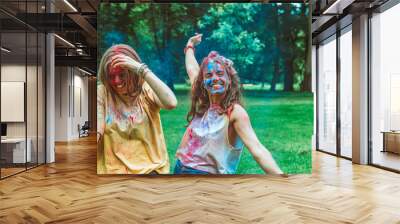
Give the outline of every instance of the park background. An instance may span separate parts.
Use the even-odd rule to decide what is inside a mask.
[[[132,46],[152,71],[174,91],[178,99],[178,107],[171,111],[161,111],[161,119],[172,171],[175,165],[175,154],[187,125],[186,115],[190,107],[190,86],[185,69],[183,51],[188,39],[196,33],[203,33],[202,43],[196,47],[196,58],[200,62],[211,50],[215,50],[233,61],[242,85],[244,106],[249,115],[254,129],[261,142],[268,148],[279,165],[285,173],[311,173],[311,141],[313,130],[313,96],[311,92],[311,65],[310,16],[308,4],[254,3],[192,3],[188,4],[174,3],[163,4],[151,3],[130,4],[126,3],[102,3],[98,12],[99,60],[105,50],[114,44],[123,43]],[[237,174],[263,174],[262,170],[252,157],[248,150],[244,149],[238,168]]]

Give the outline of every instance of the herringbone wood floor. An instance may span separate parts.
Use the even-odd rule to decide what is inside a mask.
[[[96,146],[94,137],[66,144],[57,144],[56,163],[40,167],[7,179],[0,181],[0,223],[184,223],[375,223],[400,223],[400,175],[368,166],[352,165],[350,161],[336,158],[316,151],[313,156],[313,174],[291,176],[287,178],[267,176],[205,177],[153,177],[113,176],[101,177],[96,175]]]

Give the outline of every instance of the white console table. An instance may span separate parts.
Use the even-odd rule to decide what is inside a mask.
[[[4,139],[1,139],[1,141],[2,147],[6,146],[7,147],[13,147],[12,150],[12,163],[20,163],[31,162],[31,156],[32,158],[31,149],[32,142],[30,138],[27,138],[26,141],[28,143],[26,149],[26,155],[25,152],[25,138],[8,138]]]

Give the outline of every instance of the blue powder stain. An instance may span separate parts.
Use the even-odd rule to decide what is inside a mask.
[[[210,73],[212,72],[215,66],[214,61],[209,61],[207,67],[207,72]]]
[[[213,79],[206,79],[204,80],[203,81],[203,82],[206,88],[207,88],[211,87]]]
[[[112,122],[112,116],[108,115],[106,117],[106,124],[111,124]]]

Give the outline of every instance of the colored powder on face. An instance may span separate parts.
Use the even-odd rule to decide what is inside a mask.
[[[109,72],[109,77],[111,86],[112,85],[120,85],[123,81],[122,75],[123,73],[123,69],[119,66],[113,66],[115,67],[110,67]]]
[[[225,91],[224,82],[218,77],[211,77],[213,78],[208,78],[203,81],[203,83],[205,87],[211,94],[215,94],[222,93]]]
[[[226,82],[225,78],[217,76],[214,75],[217,73],[223,72],[225,73],[224,69],[222,65],[212,60],[209,60],[207,66],[207,74],[212,74],[212,77],[206,78],[204,79],[203,84],[207,90],[209,90],[211,94],[221,94],[225,92],[225,82]],[[219,86],[215,89],[214,86],[216,87],[217,84]]]
[[[225,84],[227,80],[226,80],[225,76],[224,76],[219,77],[218,75],[218,84],[222,87],[215,89],[211,89],[211,94],[221,94],[225,92]],[[216,73],[226,73],[224,67],[224,66],[219,63],[216,63],[215,66]]]
[[[119,66],[111,66],[110,64],[109,69],[109,74],[114,76],[119,74],[123,72],[123,69]],[[118,46],[113,49],[114,55],[114,56],[119,55],[125,55],[123,54],[122,53],[123,48]]]
[[[215,66],[216,73],[217,72],[225,72],[224,69],[224,68],[220,63],[216,63]]]
[[[213,60],[209,60],[211,61],[208,61],[207,68],[207,73],[212,73],[214,70],[215,62]]]
[[[208,79],[204,79],[203,82],[204,85],[206,89],[211,89],[212,85],[212,83],[213,79],[211,78],[206,78]]]
[[[115,76],[121,74],[123,70],[120,66],[113,66],[115,67],[110,67],[109,72],[110,75]]]
[[[221,87],[216,89],[212,88],[210,92],[212,94],[221,94],[225,92],[225,87],[222,85]]]

